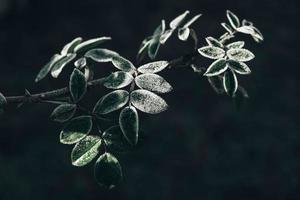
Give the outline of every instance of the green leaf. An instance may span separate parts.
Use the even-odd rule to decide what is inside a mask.
[[[41,80],[47,76],[47,75],[51,70],[56,62],[57,62],[62,58],[64,57],[58,54],[56,54],[51,58],[50,62],[45,65],[40,71],[37,76],[35,80],[35,82],[37,82]]]
[[[216,61],[211,64],[204,74],[206,76],[214,76],[222,74],[223,72],[227,70],[228,66],[226,64],[226,59],[220,59]]]
[[[69,54],[65,56],[58,61],[54,64],[52,69],[51,70],[51,74],[53,78],[57,78],[65,66],[71,62],[76,56],[76,54]]]
[[[183,41],[187,41],[188,38],[190,34],[190,29],[188,28],[181,28],[179,29],[178,30],[178,38]]]
[[[141,73],[156,73],[161,71],[165,69],[169,64],[167,61],[158,61],[154,62],[148,63],[139,67],[138,70]]]
[[[7,103],[7,101],[4,95],[0,92],[0,108],[3,108]]]
[[[73,119],[64,127],[60,134],[60,142],[64,144],[73,144],[78,142],[88,135],[90,132],[92,128],[92,117],[90,116],[81,116]]]
[[[107,41],[111,40],[111,38],[109,37],[99,37],[101,38],[97,38],[91,39],[81,43],[75,47],[74,51],[75,53],[79,53],[84,52],[98,46],[99,45]]]
[[[228,60],[227,63],[228,66],[233,70],[239,74],[246,75],[246,74],[250,74],[251,72],[250,68],[244,63],[243,62],[239,62],[234,60]]]
[[[244,47],[245,43],[244,41],[236,41],[238,42],[234,42],[227,45],[227,48],[230,49],[240,49]]]
[[[127,72],[131,72],[136,70],[136,69],[132,63],[128,60],[120,56],[114,56],[112,60],[113,65],[117,68],[123,71]]]
[[[246,62],[251,60],[255,58],[255,55],[253,53],[246,49],[231,49],[227,51],[227,55],[229,58],[230,59],[235,60],[241,62]]]
[[[201,17],[202,14],[199,14],[195,16],[190,20],[186,23],[185,24],[183,27],[183,28],[187,28],[197,20]]]
[[[182,14],[178,16],[173,20],[170,22],[170,28],[175,29],[181,25],[186,17],[190,12],[188,10],[186,11]]]
[[[208,37],[207,36],[206,41],[210,46],[216,47],[223,48],[223,44],[216,39],[212,37]]]
[[[233,33],[233,29],[226,23],[221,23],[221,24],[225,29],[228,33],[232,34]]]
[[[133,76],[127,72],[119,71],[111,74],[111,75],[107,77],[104,83],[104,85],[106,88],[115,89],[119,89],[128,86],[133,80]]]
[[[129,99],[129,94],[127,91],[123,90],[116,90],[102,97],[96,104],[93,112],[99,114],[107,114],[114,111],[119,109],[126,105]]]
[[[61,55],[65,55],[64,56],[70,53],[74,53],[74,51],[75,47],[79,45],[82,41],[82,38],[80,37],[78,37],[76,38],[66,45],[64,47],[61,52]]]
[[[168,39],[170,38],[174,31],[173,29],[168,29],[170,30],[167,30],[161,35],[159,40],[160,42],[160,44],[165,44]]]
[[[95,61],[98,62],[111,62],[113,58],[114,57],[119,55],[119,54],[113,51],[106,49],[102,49],[98,48],[100,49],[93,49],[89,51],[85,54],[85,57],[90,58]]]
[[[97,136],[86,136],[86,137],[77,143],[74,147],[71,153],[71,160],[73,165],[76,166],[80,167],[85,165],[92,161],[98,154],[99,153],[99,149],[102,143],[101,138]]]
[[[113,126],[106,130],[105,131],[102,136],[102,137],[109,149],[113,151],[120,152],[128,151],[132,149],[132,147],[128,142],[124,135],[119,126]]]
[[[133,91],[130,95],[131,103],[138,109],[143,112],[145,112],[151,114],[157,114],[166,110],[168,106],[164,99],[163,99],[159,96],[149,91],[141,89]]]
[[[76,111],[76,105],[74,104],[62,104],[55,108],[54,110],[50,116],[51,119],[58,122],[64,122],[70,120],[74,115]]]
[[[240,21],[238,17],[233,13],[230,11],[228,9],[226,14],[229,21],[231,25],[234,29],[238,28],[240,25]]]
[[[210,76],[212,77],[207,77],[209,82],[211,86],[217,94],[223,94],[224,92],[223,79],[218,76]]]
[[[238,83],[237,78],[235,74],[232,70],[229,70],[224,73],[223,81],[223,85],[226,92],[226,93],[232,97],[234,97],[235,93],[236,92],[238,87]]]
[[[219,59],[224,57],[225,55],[225,51],[223,49],[216,47],[210,46],[207,46],[203,47],[199,49],[198,48],[198,52],[203,56],[211,59]]]
[[[72,73],[70,78],[69,85],[69,89],[72,97],[74,101],[74,102],[78,102],[84,95],[86,93],[87,87],[87,82],[83,73],[79,70],[75,68]]]
[[[156,74],[147,73],[139,75],[135,78],[135,82],[137,86],[143,89],[148,90],[159,93],[167,93],[171,91],[173,89],[171,85],[162,77]]]
[[[155,36],[150,42],[148,48],[148,55],[150,59],[154,60],[156,58],[160,45],[160,36]]]
[[[119,117],[119,121],[120,127],[124,135],[124,136],[131,145],[136,145],[138,141],[139,123],[139,119],[138,114],[135,108],[131,106],[126,106],[121,112]]]
[[[122,179],[123,176],[121,167],[117,159],[112,154],[108,153],[105,153],[99,157],[95,164],[94,170],[94,174],[97,181],[99,185],[104,186],[110,189],[114,187],[118,184],[119,184]]]

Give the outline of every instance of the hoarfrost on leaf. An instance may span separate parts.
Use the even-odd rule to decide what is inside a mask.
[[[238,28],[240,25],[240,21],[238,17],[233,13],[231,11],[227,10],[227,14],[226,14],[229,21],[231,25],[234,29]]]
[[[133,76],[130,74],[126,72],[120,71],[113,73],[107,77],[104,83],[104,85],[106,88],[115,89],[119,89],[128,86],[133,80]]]
[[[91,39],[81,43],[75,47],[74,51],[75,53],[79,53],[84,52],[93,48],[107,41],[111,40],[111,37],[101,37],[97,38]]]
[[[219,59],[224,57],[225,55],[225,51],[223,49],[216,47],[210,46],[207,46],[203,47],[199,49],[198,48],[198,52],[203,56],[211,59]]]
[[[115,56],[112,58],[112,62],[115,67],[123,71],[127,72],[131,72],[136,70],[136,69],[132,63],[128,60],[120,56]]]
[[[89,51],[85,54],[85,57],[90,58],[95,61],[98,62],[111,62],[113,58],[114,57],[119,55],[119,54],[113,51],[106,49],[99,48],[97,49],[93,49]]]
[[[170,22],[170,28],[175,29],[181,25],[185,19],[186,17],[190,12],[188,10],[186,11],[182,14],[178,16]]]
[[[138,70],[141,73],[156,73],[161,71],[165,69],[169,64],[167,61],[158,61],[154,62],[148,63],[139,67]]]
[[[253,53],[246,49],[231,49],[227,51],[227,55],[229,59],[231,59],[241,62],[246,62],[251,60],[255,58],[255,55]]]
[[[236,90],[237,92],[238,85],[238,81],[236,76],[233,70],[229,70],[224,73],[223,82],[224,88],[226,92],[229,96],[234,97]]]
[[[236,72],[236,73],[244,75],[252,73],[251,72],[250,68],[245,64],[246,63],[236,61],[234,60],[229,60],[228,59],[227,64],[229,67],[230,68]]]
[[[149,91],[141,89],[140,89],[133,91],[130,95],[130,99],[132,104],[138,109],[143,112],[145,112],[151,114],[157,114],[166,110],[168,106],[164,99],[163,99],[159,96]]]
[[[171,91],[173,89],[171,85],[162,77],[156,74],[147,73],[139,75],[135,78],[135,82],[137,86],[143,89],[148,90],[159,93],[167,93]]]
[[[244,41],[238,41],[231,43],[226,46],[228,49],[239,49],[244,47],[245,43]]]
[[[119,121],[120,127],[124,135],[124,136],[131,145],[136,145],[138,141],[139,123],[139,119],[138,114],[136,110],[133,106],[126,106],[121,112],[119,117]]]
[[[76,104],[69,104],[65,103],[65,104],[60,105],[54,109],[54,110],[50,116],[51,119],[58,122],[64,122],[70,120],[74,115],[76,111]]]
[[[70,53],[74,53],[74,51],[75,47],[81,43],[82,42],[82,38],[80,37],[78,37],[76,38],[66,45],[64,47],[61,52],[61,55],[66,55]]]
[[[206,76],[214,76],[219,75],[225,71],[226,71],[228,67],[226,63],[226,59],[219,59],[212,63],[204,74]]]
[[[87,82],[84,75],[79,69],[75,68],[73,71],[73,72],[70,77],[69,85],[69,89],[73,100],[75,101],[73,102],[77,102],[82,99],[82,98],[86,92],[87,88]]]
[[[71,153],[71,160],[73,165],[76,166],[80,167],[85,165],[92,161],[98,154],[99,153],[99,149],[102,143],[101,138],[97,136],[86,136],[86,137],[77,143],[74,147]]]
[[[51,74],[53,78],[57,78],[60,74],[65,66],[71,62],[76,56],[76,54],[71,53],[73,54],[68,54],[60,59],[54,64],[52,69],[51,70]]]

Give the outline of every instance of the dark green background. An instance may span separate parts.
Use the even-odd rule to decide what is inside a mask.
[[[165,77],[175,88],[172,93],[164,96],[170,106],[169,110],[159,115],[152,116],[144,115],[141,126],[146,135],[143,145],[132,153],[118,155],[124,170],[125,181],[118,188],[108,191],[97,186],[92,174],[92,164],[83,168],[73,167],[70,162],[70,146],[60,144],[58,138],[61,126],[49,120],[48,116],[54,107],[45,105],[29,105],[17,110],[11,108],[0,119],[0,200],[68,199],[77,200],[116,199],[129,200],[140,199],[146,200],[163,199],[208,199],[275,200],[300,199],[300,149],[299,116],[299,47],[299,9],[296,1],[262,0],[253,1],[181,0],[140,1],[94,0],[73,1],[61,0],[0,0],[0,91],[7,95],[23,94],[25,87],[33,93],[66,85],[68,70],[64,72],[64,76],[57,81],[48,78],[37,85],[33,81],[39,70],[65,43],[78,36],[89,38],[101,36],[113,36],[113,41],[102,46],[118,51],[122,55],[133,60],[142,39],[151,34],[163,17],[168,21],[186,9],[190,9],[194,15],[201,11],[204,15],[194,26],[200,37],[200,45],[204,44],[204,36],[219,36],[223,30],[219,24],[225,19],[225,9],[230,9],[240,16],[255,22],[264,34],[266,41],[262,44],[257,44],[247,37],[241,37],[247,41],[247,48],[256,53],[256,59],[249,64],[253,73],[248,77],[239,77],[251,96],[245,107],[239,111],[235,109],[230,98],[216,95],[205,80],[188,69],[173,70],[165,73]],[[159,59],[171,59],[190,50],[190,45],[173,39],[161,50]],[[109,64],[97,67],[97,77],[105,75],[113,68]],[[91,94],[91,101],[85,102],[92,106],[103,93],[100,87]],[[203,59],[203,67],[209,64],[208,59]]]

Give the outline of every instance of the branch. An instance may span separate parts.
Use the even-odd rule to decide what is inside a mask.
[[[44,92],[31,95],[16,96],[12,96],[6,97],[7,103],[8,104],[29,103],[38,103],[42,101],[48,100],[52,100],[56,99],[60,97],[63,97],[69,94],[69,90],[68,86],[63,88]],[[195,52],[180,57],[172,60],[169,63],[169,68],[173,68],[185,66],[191,63],[191,62],[198,54],[196,50]],[[96,79],[92,81],[88,82],[88,90],[95,86],[102,85],[107,77],[101,77],[103,78]]]

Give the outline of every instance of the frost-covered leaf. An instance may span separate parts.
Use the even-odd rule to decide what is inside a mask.
[[[175,29],[181,25],[186,17],[190,12],[189,11],[185,11],[184,13],[178,16],[170,22],[170,28]]]
[[[227,63],[228,67],[229,67],[233,70],[239,74],[246,75],[246,74],[250,74],[251,72],[250,68],[244,63],[243,62],[239,62],[234,60],[228,60]]]
[[[74,104],[62,104],[55,108],[54,110],[50,116],[51,119],[58,122],[64,122],[70,120],[74,115],[76,111],[76,105]]]
[[[85,165],[92,161],[98,154],[99,153],[99,149],[102,143],[102,141],[100,137],[96,136],[86,136],[86,137],[77,143],[74,147],[71,153],[71,160],[73,165],[76,166],[80,167]]]
[[[165,20],[162,20],[160,25],[156,28],[153,34],[153,37],[158,36],[159,36],[164,33],[166,25],[165,27]]]
[[[69,86],[70,93],[74,102],[78,102],[84,95],[86,93],[87,87],[87,82],[84,75],[81,71],[76,68],[75,68],[72,73],[70,77]]]
[[[97,49],[93,49],[89,51],[85,54],[85,57],[90,58],[95,61],[98,62],[111,62],[113,58],[114,57],[119,55],[119,54],[113,51],[107,49],[103,49],[99,48]]]
[[[254,31],[254,33],[252,35],[253,39],[257,42],[259,43],[263,41],[264,39],[264,38],[261,32],[255,27],[253,27]]]
[[[67,55],[58,60],[53,66],[51,70],[51,74],[53,78],[57,78],[60,74],[64,67],[72,61],[76,56],[76,54],[67,54]]]
[[[7,102],[7,101],[4,95],[0,92],[0,108],[1,108],[8,103]]]
[[[239,49],[244,47],[245,43],[244,41],[236,41],[238,42],[234,42],[227,45],[227,48],[230,49]]]
[[[66,55],[70,53],[74,53],[74,51],[75,47],[81,43],[82,42],[82,38],[80,37],[78,37],[76,38],[66,45],[64,47],[61,52],[61,55]]]
[[[178,30],[178,38],[183,41],[186,41],[188,38],[190,34],[190,29],[188,28],[181,28],[179,29]]]
[[[135,78],[135,82],[137,86],[143,89],[148,90],[159,93],[167,93],[171,91],[173,89],[171,85],[162,77],[156,74],[147,73],[139,75]]]
[[[115,67],[123,71],[127,72],[131,72],[135,70],[136,70],[136,69],[132,63],[128,60],[120,56],[115,56],[112,58],[112,62]]]
[[[253,53],[246,49],[231,49],[227,51],[227,57],[228,55],[229,59],[231,59],[241,62],[246,62],[251,60],[254,59],[255,55]]]
[[[85,66],[84,69],[84,75],[87,82],[90,81],[92,81],[94,76],[94,72],[91,66]]]
[[[104,83],[104,86],[111,89],[119,89],[128,86],[133,80],[133,76],[130,74],[126,72],[120,71],[112,73],[110,76],[109,75],[106,79]]]
[[[148,63],[139,67],[138,70],[141,73],[155,73],[159,72],[163,70],[167,67],[169,63],[166,61],[158,61],[154,62]]]
[[[132,149],[132,147],[124,136],[119,126],[113,126],[106,130],[105,131],[102,136],[102,137],[109,149],[113,151],[120,152],[128,151]]]
[[[167,30],[161,35],[160,40],[159,38],[161,44],[165,44],[166,41],[170,38],[173,33],[174,30],[172,29],[168,29],[170,30]]]
[[[92,117],[90,116],[81,116],[73,119],[64,127],[60,134],[60,142],[64,144],[73,144],[78,142],[88,135],[92,128]]]
[[[236,30],[241,33],[248,34],[252,35],[254,32],[254,30],[252,26],[243,26],[236,29]]]
[[[45,65],[40,71],[37,76],[35,80],[35,82],[37,82],[41,80],[46,77],[46,76],[51,70],[56,62],[58,62],[61,58],[65,57],[64,56],[57,54],[56,54],[51,58],[50,62]]]
[[[242,20],[242,25],[245,26],[253,26],[253,23],[245,19]]]
[[[85,57],[83,57],[75,61],[74,65],[78,68],[81,69],[87,65],[87,62]]]
[[[219,59],[224,57],[225,55],[225,51],[223,49],[216,47],[210,46],[207,46],[203,47],[199,49],[198,48],[198,52],[203,56],[211,59]]]
[[[208,80],[210,84],[214,90],[217,94],[223,94],[224,92],[223,79],[218,76],[210,76],[212,77],[208,77]]]
[[[184,24],[183,28],[187,28],[197,20],[201,17],[202,14],[197,14],[199,15],[194,16],[192,19],[185,23],[185,26]]]
[[[226,59],[221,59],[217,60],[211,64],[204,74],[206,76],[214,76],[219,75],[225,71],[226,71],[228,67],[226,63]]]
[[[131,145],[136,145],[138,141],[139,123],[139,119],[138,114],[136,110],[133,106],[126,106],[121,112],[119,117],[119,121],[120,127],[124,135],[124,136]]]
[[[123,90],[116,90],[102,97],[96,104],[94,108],[94,113],[103,114],[107,114],[114,111],[119,109],[126,105],[129,99],[129,94],[127,91]]]
[[[147,38],[143,40],[141,45],[140,46],[138,53],[138,55],[141,54],[146,51],[149,45],[152,38],[151,36],[151,38]]]
[[[143,112],[145,112],[151,114],[157,114],[166,110],[168,106],[164,99],[163,99],[159,96],[149,91],[141,89],[133,91],[130,95],[131,101],[131,102],[136,108]]]
[[[223,85],[225,90],[227,94],[233,97],[235,93],[237,90],[238,86],[238,82],[237,78],[235,74],[232,70],[227,70],[224,74],[223,81]]]
[[[208,37],[207,36],[206,41],[210,46],[216,47],[223,48],[223,44],[216,39],[212,37]]]
[[[232,27],[235,29],[239,27],[240,27],[240,21],[238,17],[233,13],[230,11],[228,9],[226,14],[229,21]]]
[[[91,39],[81,43],[75,47],[74,51],[75,53],[79,53],[84,52],[98,46],[98,45],[103,43],[109,40],[111,40],[111,38],[109,37],[101,37],[97,38]]]
[[[234,30],[226,23],[221,23],[221,24],[225,29],[228,33],[232,34]]]
[[[95,164],[94,169],[94,175],[99,185],[104,186],[110,189],[114,187],[118,184],[119,184],[122,179],[123,176],[121,167],[116,157],[109,153],[105,153],[99,157]]]

